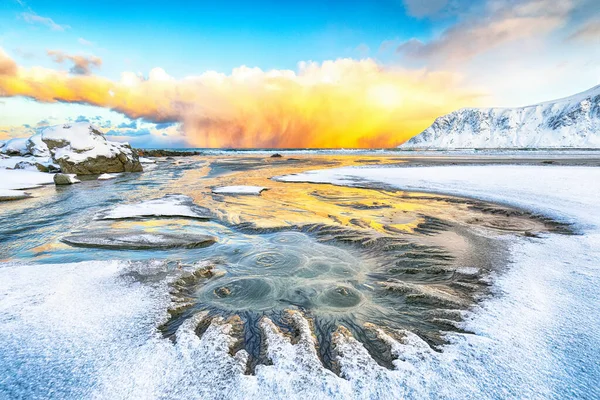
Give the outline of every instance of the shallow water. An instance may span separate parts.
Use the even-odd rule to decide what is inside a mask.
[[[501,206],[445,196],[401,192],[388,188],[339,187],[304,183],[283,183],[269,179],[274,176],[332,166],[401,162],[395,157],[309,156],[275,159],[260,156],[232,155],[161,160],[141,174],[126,174],[108,182],[91,180],[68,187],[46,187],[35,192],[35,199],[1,204],[0,253],[3,262],[49,265],[107,260],[139,262],[121,273],[134,284],[158,287],[171,300],[163,306],[164,321],[153,328],[160,340],[173,346],[186,323],[202,315],[202,319],[192,331],[200,337],[211,332],[211,327],[224,317],[238,328],[230,334],[236,339],[235,352],[243,350],[249,355],[244,372],[255,375],[257,366],[271,364],[273,359],[265,349],[269,340],[263,322],[265,317],[294,342],[299,337],[297,322],[291,321],[289,311],[298,312],[309,321],[320,364],[339,375],[334,335],[342,327],[362,344],[372,359],[384,368],[392,368],[396,356],[376,332],[380,329],[397,340],[410,331],[438,352],[448,331],[460,332],[463,313],[488,293],[491,276],[506,266],[505,243],[500,239],[507,234],[532,235],[565,228],[544,218]],[[191,196],[197,205],[207,208],[213,217],[207,221],[179,218],[156,218],[98,221],[97,214],[118,205],[159,198],[172,192]],[[204,247],[135,250],[128,248],[73,247],[61,241],[72,235],[92,238],[124,232],[142,235],[204,235],[215,238],[215,243]],[[255,185],[269,188],[259,196],[228,196],[212,194],[211,187],[229,185]],[[140,265],[156,265],[156,271],[136,272]]]

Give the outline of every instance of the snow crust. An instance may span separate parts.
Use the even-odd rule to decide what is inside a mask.
[[[251,195],[259,195],[262,191],[267,190],[267,188],[258,186],[251,186],[239,185],[237,186],[227,186],[214,188],[211,192],[218,194],[229,194],[236,195],[234,194]]]
[[[125,204],[119,205],[110,210],[97,214],[96,219],[121,219],[151,217],[183,217],[204,219],[208,219],[209,217],[207,212],[194,204],[193,200],[188,196],[177,194],[171,194],[158,199],[154,199],[133,204]]]
[[[408,149],[413,148],[425,149],[430,148],[448,149],[465,148],[556,148],[564,147],[587,148],[600,148],[600,85],[589,90],[570,97],[519,108],[465,108],[440,117],[427,129],[399,147]]]

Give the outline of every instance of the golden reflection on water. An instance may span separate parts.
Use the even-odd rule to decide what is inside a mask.
[[[324,156],[311,156],[309,157],[292,157],[299,162],[259,157],[245,157],[221,159],[217,157],[208,158],[209,163],[214,168],[232,169],[225,173],[217,176],[211,175],[211,169],[189,170],[179,179],[171,183],[170,188],[173,192],[182,192],[192,197],[196,203],[208,208],[221,220],[230,224],[250,223],[257,228],[271,228],[317,224],[335,224],[360,229],[368,229],[387,234],[396,231],[411,232],[423,219],[419,213],[432,212],[431,207],[410,201],[399,201],[398,193],[381,190],[372,190],[303,183],[284,183],[271,180],[273,176],[297,173],[310,169],[356,165],[362,165],[376,161],[383,163],[399,162],[395,159],[344,156],[340,157]],[[231,185],[249,185],[268,187],[260,196],[250,195],[219,195],[211,193],[211,188]]]
[[[451,197],[373,188],[341,187],[325,184],[275,182],[271,177],[325,168],[395,164],[405,161],[395,156],[299,155],[272,158],[268,156],[229,155],[182,157],[174,160],[158,159],[157,164],[146,167],[146,172],[139,174],[123,174],[120,180],[84,182],[80,187],[58,188],[52,185],[32,190],[34,199],[2,203],[2,212],[17,212],[21,209],[26,213],[36,210],[43,212],[47,202],[56,200],[78,202],[79,197],[92,195],[98,189],[110,194],[120,188],[116,196],[125,196],[119,202],[132,203],[161,197],[168,193],[179,193],[191,196],[197,205],[207,208],[214,216],[217,222],[260,229],[293,227],[298,228],[319,224],[342,227],[361,232],[371,237],[409,235],[423,243],[462,251],[459,241],[448,240],[440,229],[433,235],[413,235],[433,217],[449,223],[501,232],[537,232],[547,230],[542,222],[523,216],[506,216],[474,209],[468,201],[448,201]],[[106,221],[107,226],[114,229],[140,229],[151,232],[163,230],[193,229],[198,224],[185,219],[149,219],[141,221]],[[260,195],[220,195],[212,193],[211,188],[230,185],[251,185],[269,188]],[[45,244],[33,246],[29,250],[38,257],[65,247],[59,240],[66,232],[58,231],[47,236]],[[83,214],[70,222],[70,230],[85,229],[93,219],[94,213]],[[49,228],[39,228],[46,234]]]
[[[412,233],[430,216],[465,225],[484,225],[488,220],[502,218],[474,211],[467,202],[446,202],[449,197],[384,189],[334,186],[329,184],[289,183],[274,181],[271,177],[297,173],[309,170],[348,166],[383,164],[397,164],[403,161],[395,157],[339,156],[312,155],[280,158],[239,156],[235,157],[202,157],[207,163],[203,168],[186,170],[182,177],[169,183],[169,192],[183,193],[193,198],[196,203],[211,210],[219,220],[234,225],[245,223],[259,229],[279,228],[292,226],[299,227],[316,224],[336,225],[369,232],[378,236],[386,236]],[[211,193],[211,188],[229,185],[250,185],[267,187],[260,195],[219,195]],[[533,223],[533,230],[544,230],[544,225]]]

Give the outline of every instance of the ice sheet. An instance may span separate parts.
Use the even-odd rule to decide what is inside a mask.
[[[9,189],[14,190],[34,188],[47,184],[52,184],[54,174],[45,173],[36,171],[22,170],[9,170],[0,168],[0,189]]]
[[[227,186],[214,188],[211,192],[218,194],[229,194],[236,195],[234,194],[253,195],[259,195],[262,191],[267,190],[267,188],[258,186],[248,186],[240,185],[238,186]]]

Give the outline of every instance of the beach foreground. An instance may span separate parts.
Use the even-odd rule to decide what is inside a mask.
[[[541,156],[444,156],[377,154],[342,155],[286,154],[279,158],[258,154],[227,154],[156,159],[143,173],[119,174],[108,180],[89,179],[70,187],[43,186],[26,199],[2,204],[0,288],[0,398],[251,398],[594,398],[600,396],[596,383],[600,378],[596,355],[600,349],[600,297],[600,219],[596,214],[600,184],[598,158],[590,154],[565,157],[548,153]]]

